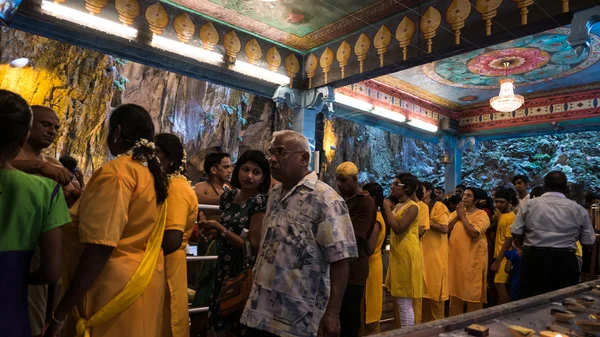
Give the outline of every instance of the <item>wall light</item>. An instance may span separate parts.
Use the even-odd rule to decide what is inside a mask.
[[[132,28],[119,23],[108,20],[80,11],[49,1],[42,1],[41,8],[49,14],[57,18],[75,23],[80,25],[98,30],[108,34],[113,35],[132,40],[137,37],[137,29]]]
[[[290,85],[290,77],[256,66],[242,61],[236,60],[232,70],[245,75],[263,80],[268,82],[277,84],[281,86]]]
[[[370,112],[373,110],[373,105],[365,101],[360,100],[352,97],[337,93],[335,93],[335,103],[337,103],[350,107],[360,110]]]
[[[397,122],[405,122],[406,120],[406,116],[400,113],[393,111],[377,106],[375,106],[372,112],[377,115]]]
[[[412,126],[426,131],[433,132],[437,132],[438,128],[436,125],[429,123],[416,119],[412,119],[407,122],[407,123]]]
[[[171,52],[203,62],[216,65],[220,65],[223,61],[223,56],[220,54],[197,47],[186,44],[170,39],[153,34],[151,45],[156,48]]]
[[[23,68],[29,65],[33,67],[32,62],[27,58],[17,58],[10,62],[10,67],[13,68]]]

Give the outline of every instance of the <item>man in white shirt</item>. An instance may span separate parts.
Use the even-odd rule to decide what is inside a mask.
[[[566,198],[565,194],[567,190],[567,177],[562,171],[552,171],[544,177],[544,187],[545,193],[540,197],[532,199],[520,206],[515,220],[511,227],[511,232],[517,246],[524,246],[520,283],[520,295],[522,299],[577,284],[579,280],[579,265],[575,254],[576,250],[576,243],[578,239],[582,245],[589,248],[595,243],[595,233],[586,210],[575,202]]]

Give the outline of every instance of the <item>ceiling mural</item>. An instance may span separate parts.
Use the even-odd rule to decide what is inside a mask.
[[[369,25],[391,14],[404,10],[426,0],[305,0],[301,1],[293,0],[265,1],[255,0],[251,1],[235,0],[160,0],[163,2],[173,4],[207,17],[219,20],[225,23],[259,35],[263,37],[301,51],[311,49],[355,30]]]
[[[567,92],[581,86],[588,86],[599,81],[600,69],[596,64],[600,56],[600,28],[592,30],[593,42],[590,49],[577,57],[566,40],[570,31],[566,26],[552,30],[452,57],[379,78],[377,80],[423,99],[454,110],[461,110],[487,104],[488,100],[498,94],[499,80],[507,76],[515,81],[516,93],[526,96],[556,91]]]

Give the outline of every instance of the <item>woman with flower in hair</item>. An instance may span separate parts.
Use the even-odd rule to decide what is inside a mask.
[[[187,281],[187,269],[185,248],[192,233],[196,221],[198,210],[198,199],[185,174],[186,153],[181,142],[177,136],[172,134],[162,133],[155,136],[156,154],[167,176],[169,184],[167,201],[169,206],[167,210],[167,216],[162,246],[165,257],[165,271],[167,288],[163,312],[163,320],[162,337],[189,337],[189,323]]]
[[[160,166],[152,141],[154,137],[154,124],[148,112],[140,106],[129,104],[117,107],[110,116],[107,140],[110,153],[118,157],[98,169],[91,178],[83,194],[70,210],[72,223],[64,228],[64,265],[63,280],[67,289],[52,317],[52,322],[45,336],[56,337],[65,328],[64,336],[109,337],[141,336],[150,337],[160,337],[165,287],[164,261],[161,247],[165,227],[167,199],[167,183]]]

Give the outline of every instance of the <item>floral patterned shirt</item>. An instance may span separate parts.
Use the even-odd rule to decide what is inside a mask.
[[[316,336],[320,322],[329,300],[330,290],[330,264],[337,261],[358,256],[354,232],[346,203],[331,187],[318,180],[316,173],[312,172],[300,181],[295,187],[285,194],[281,184],[273,188],[269,195],[263,228],[263,239],[254,270],[254,282],[250,296],[239,322],[249,327],[269,332],[281,336]]]

